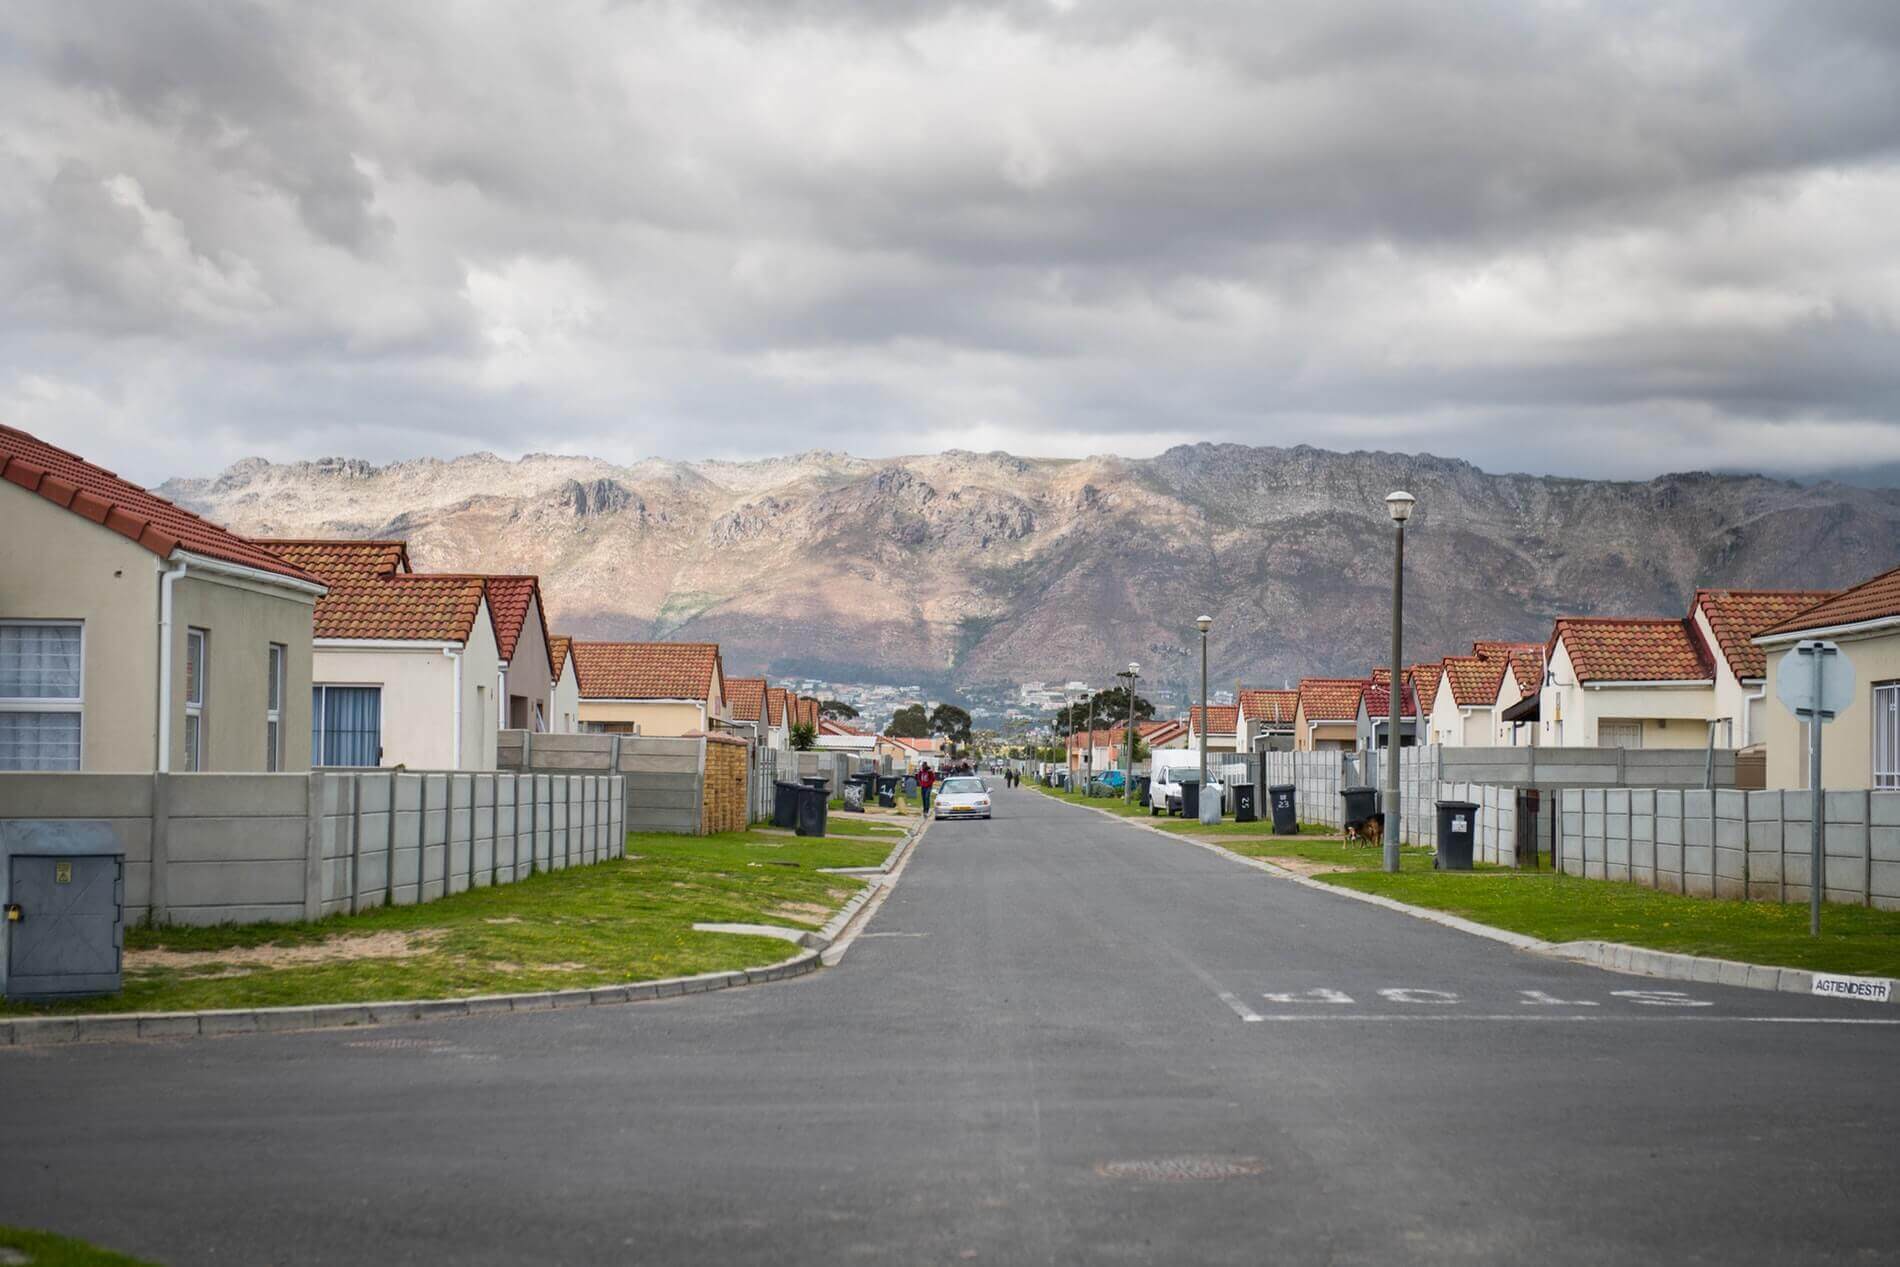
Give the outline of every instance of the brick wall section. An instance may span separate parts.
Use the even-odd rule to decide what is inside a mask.
[[[746,830],[748,824],[747,774],[748,767],[746,742],[736,737],[717,733],[704,734],[705,744],[705,775],[702,793],[702,832],[709,833]]]

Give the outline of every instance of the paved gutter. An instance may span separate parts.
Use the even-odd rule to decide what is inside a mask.
[[[1532,953],[1632,975],[1812,995],[1816,978],[1846,975],[1664,951],[1618,942],[1583,940],[1555,943],[1386,897],[1319,881],[1261,859],[1248,857],[1214,843],[1160,829],[1134,818],[1052,797],[1062,804],[1096,813],[1167,839],[1205,849],[1240,864],[1311,889],[1378,906]],[[1855,980],[1887,985],[1888,1002],[1900,1003],[1900,979],[1857,976]]]

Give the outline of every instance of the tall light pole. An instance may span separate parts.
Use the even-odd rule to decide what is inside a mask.
[[[1136,723],[1135,714],[1135,683],[1139,677],[1139,664],[1131,661],[1126,670],[1116,675],[1125,680],[1127,695],[1127,720],[1123,754],[1124,790],[1124,804],[1132,804],[1133,767],[1135,756],[1134,740]]]
[[[1208,703],[1208,682],[1207,637],[1214,619],[1208,615],[1202,615],[1195,620],[1201,636],[1201,693],[1199,739],[1199,780],[1203,798],[1207,784],[1207,735],[1209,726]]]
[[[1393,491],[1385,500],[1388,511],[1395,524],[1395,563],[1393,585],[1391,663],[1389,682],[1389,720],[1383,838],[1384,869],[1387,873],[1400,870],[1400,730],[1403,704],[1402,623],[1404,544],[1405,525],[1417,501],[1410,492]]]

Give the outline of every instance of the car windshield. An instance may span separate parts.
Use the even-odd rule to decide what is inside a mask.
[[[960,777],[947,780],[942,790],[946,794],[969,793],[981,793],[987,789],[981,779],[966,777]]]

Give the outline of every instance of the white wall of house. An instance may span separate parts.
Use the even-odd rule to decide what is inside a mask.
[[[1430,710],[1428,732],[1432,743],[1446,746],[1483,747],[1496,746],[1495,709],[1488,705],[1459,706],[1448,673],[1441,676],[1437,692]]]
[[[1699,602],[1691,613],[1696,629],[1709,649],[1714,662],[1713,717],[1726,724],[1715,734],[1718,745],[1728,747],[1744,747],[1759,741],[1760,736],[1746,737],[1751,709],[1748,697],[1760,691],[1765,683],[1759,681],[1744,683],[1736,677],[1721,650],[1713,629]],[[1753,709],[1755,719],[1759,719],[1760,707],[1758,702]]]
[[[578,682],[571,654],[563,667],[560,680],[551,687],[550,728],[554,733],[578,733],[580,706]]]
[[[1540,742],[1543,746],[1701,748],[1708,743],[1707,721],[1714,715],[1715,700],[1713,684],[1646,683],[1629,685],[1579,685],[1564,642],[1559,639],[1551,657],[1540,704]],[[1627,735],[1627,745],[1619,742],[1619,735]]]
[[[1828,634],[1853,664],[1855,680],[1852,704],[1833,721],[1826,723],[1822,738],[1823,786],[1834,789],[1857,789],[1875,786],[1875,745],[1876,701],[1891,698],[1878,693],[1883,686],[1891,690],[1900,685],[1900,628],[1893,627],[1863,635]],[[1798,788],[1807,786],[1808,755],[1805,728],[1774,696],[1779,674],[1789,666],[1791,643],[1769,648],[1766,704],[1758,712],[1767,745],[1767,788]]]
[[[375,686],[381,688],[382,765],[422,769],[494,770],[498,721],[495,702],[499,661],[492,629],[484,603],[466,644],[385,641],[353,643],[319,639],[313,658],[313,683],[346,686]],[[460,654],[460,755],[456,747],[457,659]]]
[[[1505,710],[1519,703],[1526,695],[1519,685],[1516,673],[1507,666],[1501,678],[1497,695],[1490,710],[1493,737],[1492,746],[1502,747],[1521,746],[1533,746],[1537,737],[1537,727],[1532,723],[1514,724],[1504,719]]]

